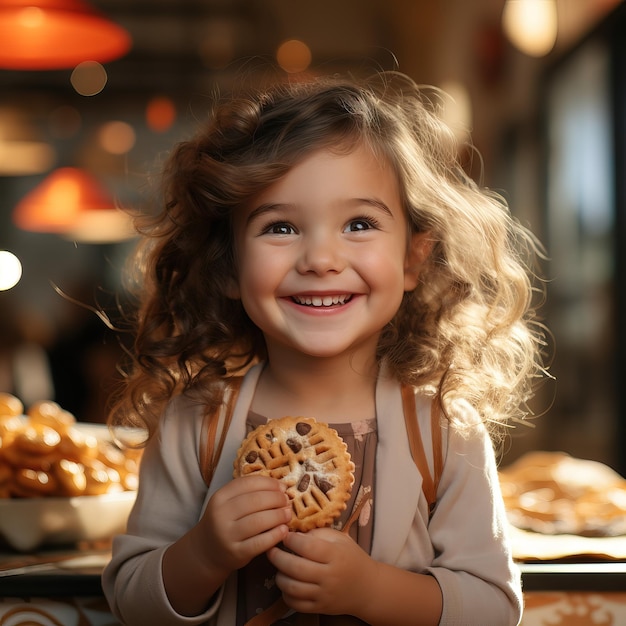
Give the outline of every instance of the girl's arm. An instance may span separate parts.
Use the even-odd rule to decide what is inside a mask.
[[[220,601],[216,591],[230,571],[257,551],[262,552],[279,541],[286,532],[284,508],[287,500],[277,481],[265,478],[262,484],[250,477],[231,482],[216,492],[203,513],[207,489],[200,472],[198,455],[202,408],[180,396],[168,408],[160,424],[159,431],[145,448],[140,469],[140,483],[136,502],[129,518],[126,534],[114,538],[112,558],[103,574],[103,589],[112,612],[126,625],[175,623],[186,613],[186,624],[204,624],[217,611]],[[262,494],[245,495],[258,489]]]
[[[124,624],[174,623],[178,615],[170,603],[164,585],[162,572],[164,556],[168,548],[193,528],[201,516],[207,489],[198,467],[198,449],[202,418],[202,410],[182,397],[178,397],[168,407],[160,423],[159,429],[144,449],[141,463],[139,488],[135,505],[129,516],[126,533],[114,538],[112,557],[103,574],[102,584],[109,606],[116,617]],[[213,607],[204,617],[205,622],[217,608]]]
[[[475,424],[462,433],[450,425],[443,429],[447,448],[446,458],[439,485],[438,501],[428,525],[428,533],[436,555],[427,571],[437,578],[444,597],[442,624],[461,622],[468,625],[498,624],[504,626],[513,626],[520,622],[523,604],[520,572],[512,557],[508,534],[508,524],[501,494],[493,445],[483,424],[470,417],[465,422]],[[468,406],[460,408],[468,414],[472,409]]]
[[[374,626],[379,625],[398,626],[402,625],[423,626],[431,625],[435,626],[439,624],[442,611],[442,595],[441,590],[435,578],[429,575],[414,573],[381,563],[376,563],[377,575],[372,589],[368,593],[367,597],[373,599],[363,607],[363,619]]]

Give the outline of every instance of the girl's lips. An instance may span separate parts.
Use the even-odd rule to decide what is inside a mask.
[[[331,306],[343,305],[350,301],[353,295],[349,294],[334,294],[332,295],[300,295],[291,297],[292,301],[299,305],[308,306],[316,308],[333,307]]]

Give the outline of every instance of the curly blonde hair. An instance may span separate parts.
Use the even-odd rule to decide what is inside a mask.
[[[123,391],[111,413],[111,421],[138,424],[153,432],[164,406],[176,393],[193,393],[211,409],[221,401],[219,381],[266,357],[263,335],[245,313],[240,301],[228,296],[237,272],[233,249],[232,218],[238,207],[279,179],[311,150],[323,148],[348,152],[362,143],[391,164],[397,176],[411,232],[428,232],[434,245],[416,289],[406,294],[394,319],[382,330],[377,357],[385,360],[399,381],[434,388],[445,411],[458,398],[470,403],[485,422],[496,426],[524,417],[536,381],[544,372],[540,357],[544,337],[534,311],[535,276],[532,270],[539,251],[534,237],[514,220],[502,198],[478,186],[463,169],[459,159],[459,145],[439,114],[440,94],[422,89],[403,74],[384,72],[369,79],[326,77],[295,83],[276,83],[261,91],[220,101],[195,137],[176,146],[165,165],[162,180],[162,210],[137,226],[143,237],[132,263],[138,300],[134,353]]]

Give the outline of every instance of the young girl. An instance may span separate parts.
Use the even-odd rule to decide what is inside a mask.
[[[165,169],[163,208],[147,229],[136,268],[142,272],[134,366],[111,420],[144,426],[149,431],[137,500],[125,535],[116,538],[102,584],[113,611],[126,624],[245,624],[278,600],[277,624],[518,624],[522,605],[520,578],[509,551],[492,441],[497,427],[521,416],[534,379],[540,374],[541,335],[532,319],[530,262],[535,250],[532,237],[513,220],[500,199],[474,185],[458,162],[458,146],[428,98],[405,76],[385,73],[365,82],[331,77],[284,85],[219,104],[199,136],[176,147]],[[234,456],[247,431],[269,419],[288,415],[313,417],[334,427],[346,442],[356,467],[356,480],[347,510],[336,525],[304,533],[288,532],[289,501],[280,482],[267,477],[232,478]],[[206,444],[203,417],[224,420],[229,379],[246,373],[209,487],[204,483],[201,450]],[[432,475],[438,457],[443,460],[434,506],[429,508],[423,487],[429,477],[413,463],[403,404],[407,388]],[[344,527],[356,507],[360,507],[356,525]]]

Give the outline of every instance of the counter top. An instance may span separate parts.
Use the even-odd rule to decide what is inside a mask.
[[[94,596],[102,595],[100,578],[103,569],[110,558],[110,552],[106,550],[91,549],[83,550],[69,549],[65,550],[44,551],[34,554],[25,554],[0,552],[0,597],[23,597]]]
[[[524,591],[600,591],[604,592],[613,591],[626,591],[626,562],[609,561],[601,562],[546,562],[520,563]]]
[[[97,596],[102,594],[100,577],[103,568],[110,558],[109,550],[87,549],[83,550],[69,549],[63,550],[45,551],[35,554],[0,552],[0,597],[45,597],[78,596]],[[530,562],[520,563],[525,591],[626,591],[626,562],[610,561],[591,561],[587,562]]]

